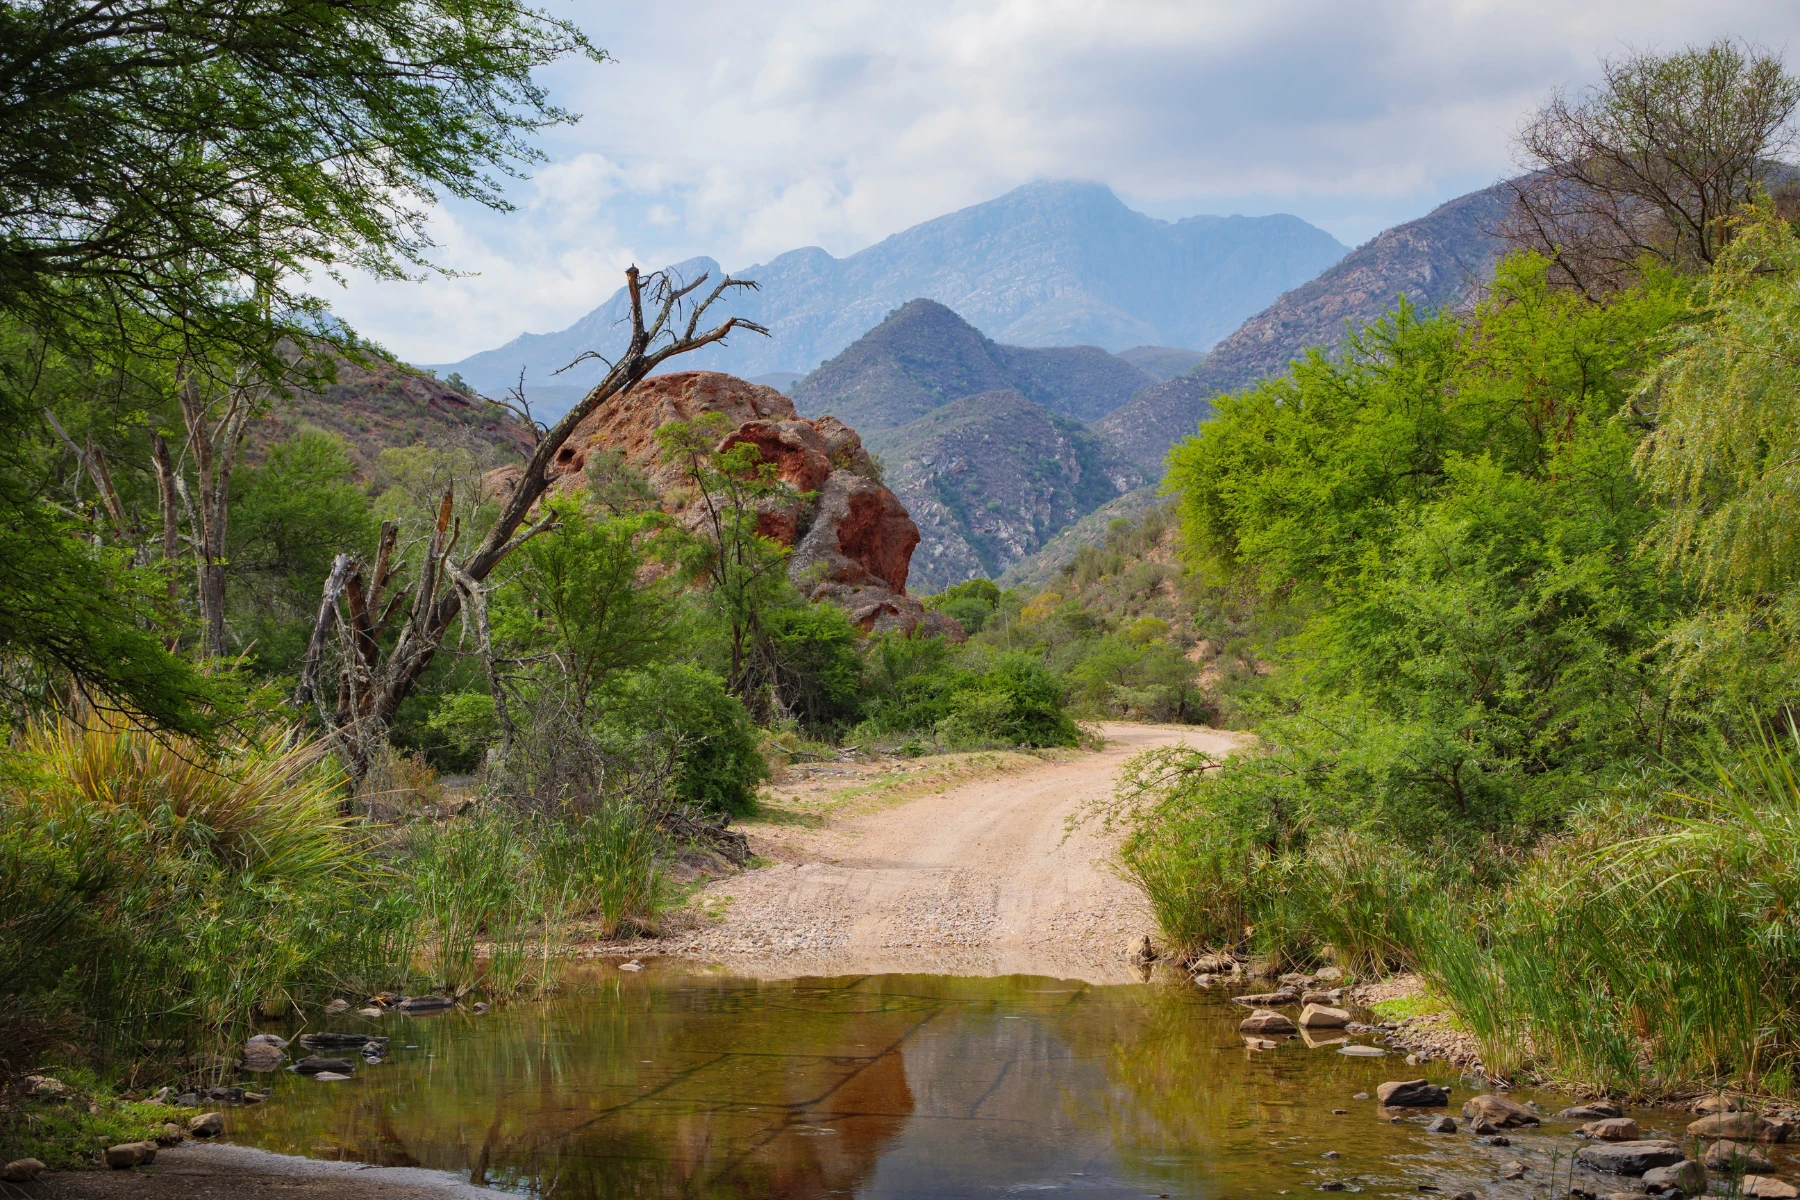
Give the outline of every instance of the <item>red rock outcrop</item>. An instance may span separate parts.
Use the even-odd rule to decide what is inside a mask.
[[[838,602],[863,630],[941,633],[961,639],[962,629],[952,620],[927,611],[904,593],[911,557],[920,533],[898,498],[877,480],[875,466],[854,430],[835,418],[800,419],[790,398],[775,389],[716,372],[683,372],[649,378],[626,397],[581,421],[550,468],[558,491],[576,490],[595,451],[609,449],[646,477],[666,510],[692,528],[699,528],[704,513],[680,462],[665,461],[656,431],[673,420],[691,421],[707,411],[722,414],[727,431],[715,448],[722,452],[741,444],[754,444],[785,485],[814,499],[765,503],[758,515],[758,532],[792,546],[789,577],[810,600]],[[490,477],[490,486],[504,488],[517,478],[517,468],[506,468]]]

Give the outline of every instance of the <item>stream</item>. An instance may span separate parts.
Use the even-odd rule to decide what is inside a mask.
[[[1541,1130],[1507,1131],[1511,1146],[1485,1145],[1467,1132],[1427,1133],[1424,1113],[1394,1121],[1369,1098],[1383,1080],[1424,1077],[1452,1087],[1453,1116],[1476,1086],[1443,1061],[1408,1067],[1401,1057],[1351,1057],[1297,1037],[1272,1051],[1248,1051],[1236,1032],[1245,1010],[1179,979],[1102,986],[1043,978],[880,975],[774,981],[746,979],[654,962],[639,974],[598,963],[575,971],[548,1000],[429,1017],[323,1018],[310,1028],[390,1035],[391,1057],[336,1083],[275,1071],[268,1103],[227,1110],[228,1140],[290,1155],[446,1170],[515,1194],[579,1199],[620,1197],[925,1197],[1065,1193],[1086,1196],[1268,1196],[1325,1190],[1390,1195],[1567,1195],[1574,1122],[1547,1121]],[[1636,1113],[1648,1137],[1679,1132],[1684,1117]],[[1622,1190],[1634,1182],[1578,1174],[1573,1182],[1596,1192]],[[1499,1179],[1508,1163],[1525,1165],[1524,1180]],[[1568,1101],[1535,1096],[1546,1115]]]

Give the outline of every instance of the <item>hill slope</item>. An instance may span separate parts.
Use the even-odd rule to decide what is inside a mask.
[[[1152,474],[1161,475],[1163,454],[1174,440],[1189,435],[1211,410],[1207,399],[1281,372],[1309,346],[1333,347],[1341,342],[1347,325],[1362,325],[1389,310],[1402,293],[1424,309],[1456,305],[1489,275],[1503,246],[1491,232],[1505,215],[1512,194],[1501,184],[1447,202],[1424,217],[1383,232],[1313,280],[1287,293],[1210,350],[1204,362],[1190,373],[1150,388],[1098,422],[1094,430]]]
[[[931,592],[965,579],[996,575],[1041,547],[1055,533],[1097,506],[1143,483],[1143,475],[1083,428],[1013,390],[996,390],[955,400],[902,427],[871,434],[864,440],[887,464],[886,480],[920,529],[921,543],[913,559],[911,585],[914,591]]]
[[[680,368],[720,370],[743,376],[810,370],[873,328],[884,314],[914,297],[929,297],[952,307],[992,339],[1027,346],[1091,344],[1115,350],[1144,344],[1207,347],[1286,290],[1318,274],[1345,253],[1335,238],[1293,216],[1200,216],[1169,223],[1134,212],[1101,184],[1046,182],[1027,185],[994,200],[920,224],[841,260],[816,247],[794,250],[734,274],[758,281],[761,291],[733,296],[729,310],[770,327],[770,338],[747,335],[684,359]],[[591,362],[553,380],[549,374],[590,349],[607,354],[619,345],[626,302],[622,291],[565,330],[527,335],[449,366],[482,391],[494,392],[514,385],[523,366],[529,385],[591,383],[602,368]],[[720,271],[713,259],[697,257],[670,268],[685,279]]]
[[[1001,345],[991,341],[949,308],[930,300],[914,299],[889,314],[873,330],[793,386],[797,407],[808,416],[830,412],[865,432],[896,428],[956,399],[980,393],[1015,390],[1053,411],[1078,420],[1093,420],[1120,406],[1153,381],[1130,364],[1094,346],[1031,348]]]

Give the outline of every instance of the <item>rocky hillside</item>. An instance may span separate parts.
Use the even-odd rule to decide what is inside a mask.
[[[533,444],[529,430],[507,410],[498,405],[454,389],[430,375],[391,361],[372,359],[361,365],[339,359],[336,383],[318,392],[301,392],[273,403],[267,420],[259,424],[253,436],[260,445],[287,439],[305,425],[325,430],[343,438],[365,479],[382,449],[421,444],[464,447],[495,463],[524,458]]]
[[[912,576],[916,589],[931,592],[970,578],[995,576],[1042,547],[1057,532],[1103,503],[1144,483],[1142,473],[1072,419],[1049,410],[1013,389],[963,396],[900,428],[871,434],[868,442],[887,466],[886,478],[918,525],[922,540]]]
[[[985,392],[1015,390],[1054,412],[1085,422],[1103,416],[1152,383],[1149,377],[1125,361],[1096,347],[1029,348],[996,344],[946,306],[918,298],[898,308],[857,342],[794,385],[792,393],[800,411],[834,414],[869,433],[899,427],[951,401]]]
[[[1391,308],[1402,293],[1425,309],[1458,304],[1489,275],[1502,247],[1493,232],[1507,212],[1511,193],[1501,184],[1449,201],[1426,216],[1385,231],[1310,282],[1289,291],[1210,350],[1204,362],[1192,372],[1150,388],[1096,423],[1096,432],[1153,474],[1161,474],[1163,456],[1172,441],[1190,434],[1211,411],[1208,398],[1282,371],[1308,347],[1339,345],[1347,327],[1369,322]]]
[[[729,310],[769,326],[771,337],[742,336],[684,360],[683,367],[725,370],[744,377],[811,370],[862,336],[894,308],[918,296],[945,303],[998,342],[1036,347],[1093,344],[1112,350],[1141,345],[1208,347],[1283,293],[1335,263],[1346,251],[1333,237],[1293,216],[1200,216],[1169,223],[1132,211],[1103,185],[1044,181],[913,227],[841,260],[816,247],[795,250],[733,273],[758,281],[762,290],[733,297]],[[621,292],[561,332],[528,334],[447,367],[489,393],[514,385],[523,366],[530,386],[591,383],[599,367],[591,362],[553,380],[549,374],[590,349],[608,355],[620,344],[625,301]],[[671,268],[686,279],[720,271],[717,261],[696,257]]]
[[[550,468],[560,492],[585,488],[590,461],[598,451],[611,451],[646,480],[666,511],[693,529],[705,523],[705,511],[678,462],[665,460],[655,432],[673,420],[690,421],[705,411],[724,415],[729,431],[718,445],[721,451],[743,443],[754,444],[796,494],[811,493],[812,501],[788,500],[765,504],[758,513],[758,531],[791,547],[789,578],[813,600],[838,602],[864,630],[915,630],[962,635],[956,623],[924,609],[906,593],[919,532],[896,494],[878,480],[878,471],[855,431],[833,417],[800,419],[791,400],[775,389],[719,373],[682,372],[654,377],[634,389],[623,403],[604,406],[578,425]],[[488,483],[498,491],[517,481],[518,467],[491,472]]]

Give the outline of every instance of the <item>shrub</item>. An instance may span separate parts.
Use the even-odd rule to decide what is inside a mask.
[[[1061,684],[1034,657],[1017,651],[997,655],[986,670],[972,673],[957,683],[949,698],[948,711],[938,730],[952,745],[967,746],[995,744],[1034,747],[1071,746],[1078,743],[1079,731],[1063,709]]]
[[[756,789],[770,774],[758,747],[758,732],[741,702],[726,691],[724,681],[714,673],[686,664],[661,664],[621,674],[611,685],[603,703],[602,740],[624,749],[645,737],[661,742],[674,756],[676,768],[673,784],[679,799],[710,811],[743,814],[754,810]]]

